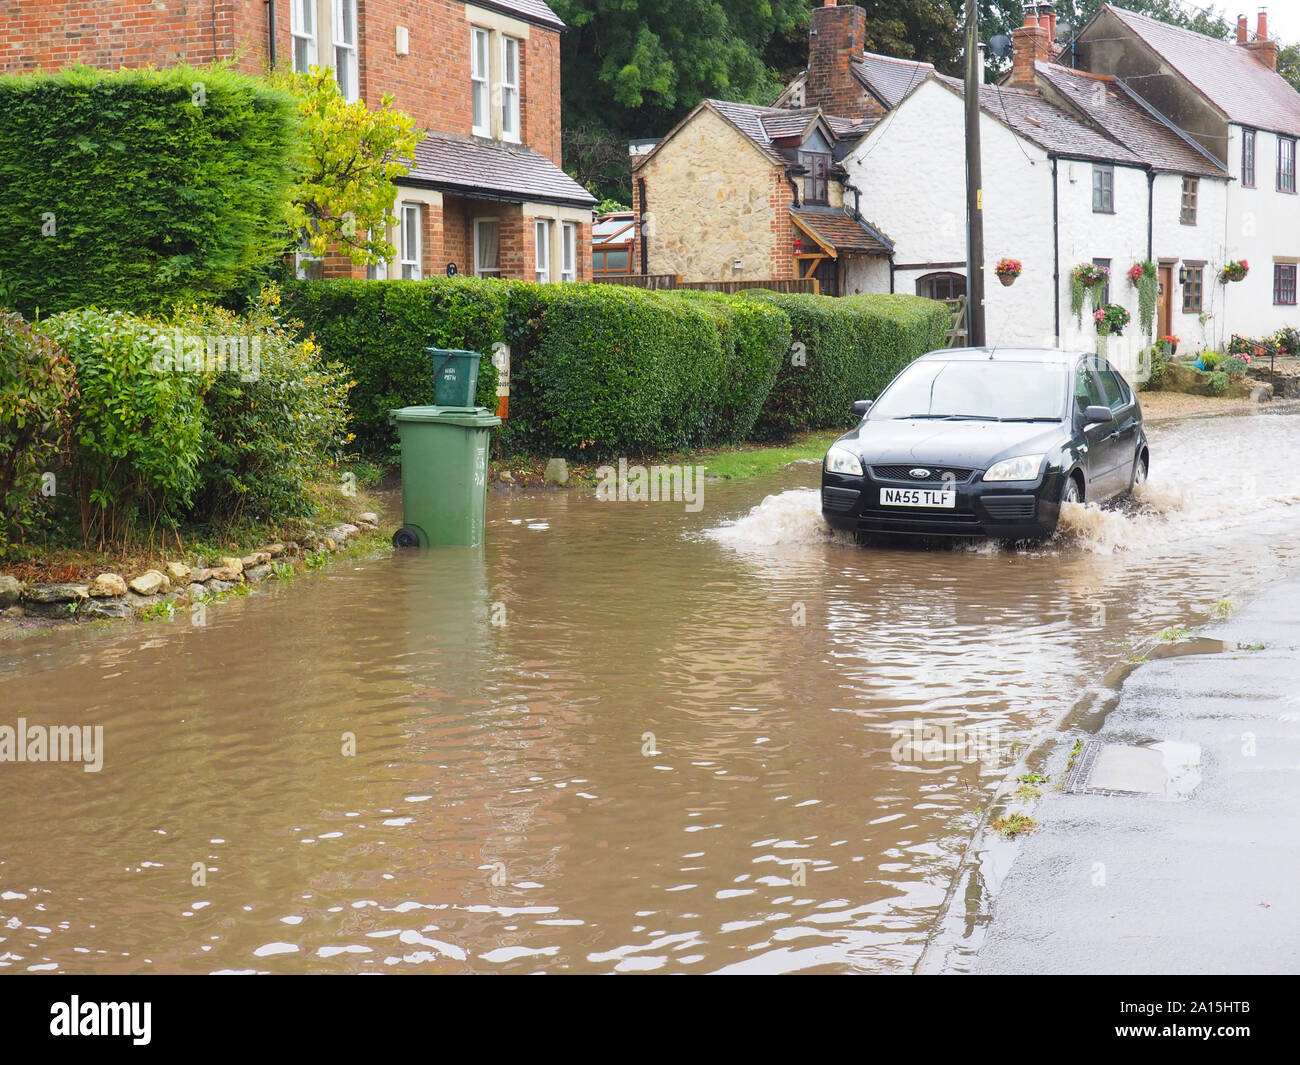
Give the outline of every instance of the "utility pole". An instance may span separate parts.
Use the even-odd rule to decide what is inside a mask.
[[[966,0],[965,25],[965,132],[966,136],[968,345],[972,347],[985,346],[984,267],[984,250],[982,204],[982,170],[979,116],[982,75],[979,42],[979,0]]]

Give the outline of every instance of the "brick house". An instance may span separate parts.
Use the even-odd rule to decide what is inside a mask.
[[[397,260],[368,271],[370,277],[420,277],[453,273],[558,281],[588,279],[592,196],[561,169],[559,37],[564,24],[542,0],[214,0],[201,4],[178,0],[6,0],[0,18],[0,71],[11,72],[84,64],[107,68],[232,60],[237,68],[257,75],[273,65],[332,67],[345,97],[375,106],[386,94],[425,131],[411,173],[398,180],[393,214],[399,219],[388,239],[397,249]],[[340,277],[362,273],[343,256],[301,265],[302,271]]]

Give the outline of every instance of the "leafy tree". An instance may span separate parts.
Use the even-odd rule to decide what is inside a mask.
[[[1278,49],[1277,68],[1279,74],[1300,92],[1300,44],[1290,44]]]
[[[313,256],[323,256],[331,244],[346,252],[357,266],[393,259],[397,250],[384,238],[385,228],[398,222],[389,212],[393,204],[393,180],[409,172],[415,148],[422,136],[410,116],[392,108],[392,97],[384,96],[378,109],[371,112],[362,101],[346,102],[331,70],[314,67],[307,74],[276,74],[273,80],[292,92],[298,100],[304,139],[300,168],[287,211],[288,231],[299,235]]]

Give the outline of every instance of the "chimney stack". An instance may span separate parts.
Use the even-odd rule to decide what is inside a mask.
[[[804,96],[805,107],[820,107],[824,113],[853,118],[883,115],[883,109],[858,80],[851,65],[862,58],[865,51],[866,29],[866,11],[853,4],[837,5],[835,0],[824,0],[823,6],[814,8],[810,14],[810,45]]]
[[[1242,14],[1238,16],[1236,28],[1236,42],[1240,45],[1244,45],[1248,43],[1249,38],[1248,33],[1248,19],[1246,15]]]
[[[1238,22],[1238,42],[1248,49],[1258,60],[1271,69],[1276,70],[1278,45],[1276,41],[1268,39],[1267,9],[1260,7],[1258,14],[1256,39],[1252,41],[1243,39],[1247,35],[1245,30],[1246,16],[1240,16]]]
[[[1032,87],[1035,82],[1035,62],[1050,62],[1050,23],[1054,15],[1045,15],[1040,19],[1035,6],[1031,4],[1026,10],[1023,25],[1012,31],[1013,53],[1013,69],[1008,84],[1017,87]]]

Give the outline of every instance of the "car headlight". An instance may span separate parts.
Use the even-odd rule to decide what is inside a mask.
[[[864,471],[859,457],[846,448],[839,446],[833,446],[828,450],[825,460],[825,469],[829,472],[862,476]]]
[[[1045,456],[1041,454],[1018,457],[1001,461],[993,465],[983,476],[983,481],[1027,481],[1036,479]]]

